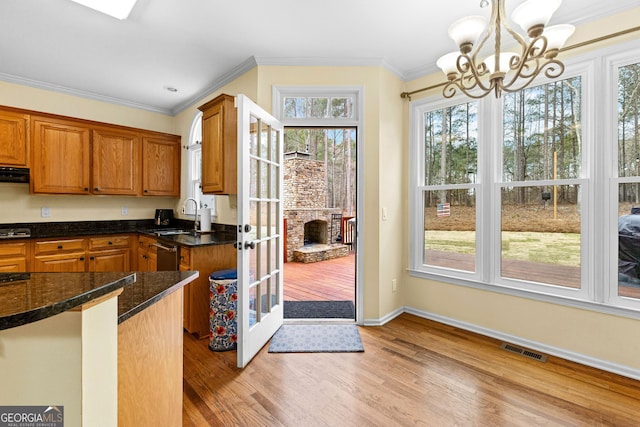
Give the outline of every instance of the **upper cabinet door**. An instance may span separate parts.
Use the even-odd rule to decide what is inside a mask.
[[[32,117],[33,132],[32,141],[31,192],[36,193],[83,194],[90,194],[90,129],[73,122],[46,118]]]
[[[109,129],[94,129],[93,134],[93,145],[92,190],[93,194],[114,195],[139,195],[141,191],[141,175],[140,168],[141,144],[139,135],[135,133]]]
[[[28,166],[28,157],[27,144],[29,132],[29,115],[9,112],[0,112],[0,166],[19,167],[24,167]]]
[[[180,142],[179,138],[169,136],[165,137],[157,136],[149,136],[143,135],[142,141],[143,149],[143,196],[158,196],[179,197],[180,193],[180,169],[181,165],[180,156]]]
[[[237,112],[234,97],[223,94],[199,108],[203,113],[202,122],[202,194],[237,194]]]

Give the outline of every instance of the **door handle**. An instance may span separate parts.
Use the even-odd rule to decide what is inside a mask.
[[[244,248],[246,249],[250,248],[251,249],[255,249],[255,245],[256,246],[254,241],[250,241],[252,242],[245,242],[244,244]]]
[[[171,252],[175,252],[177,251],[177,247],[176,246],[170,247],[165,246],[158,243],[153,243],[152,246]]]

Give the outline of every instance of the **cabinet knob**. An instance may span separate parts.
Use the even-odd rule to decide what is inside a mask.
[[[89,188],[85,187],[84,190],[85,192],[89,191]]]
[[[98,189],[100,188],[96,187],[95,186],[94,191],[98,192],[100,190]]]
[[[114,242],[110,241],[109,240],[108,245],[113,245],[113,243]]]
[[[80,257],[79,259],[80,261],[84,261],[86,259],[84,257]]]
[[[146,193],[149,191],[146,189],[144,189],[144,192]]]
[[[90,260],[94,260],[95,258],[96,257],[92,256],[91,255]]]
[[[63,245],[59,245],[58,244],[57,249],[63,249]]]

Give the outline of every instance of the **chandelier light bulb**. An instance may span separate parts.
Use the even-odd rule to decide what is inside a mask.
[[[561,4],[562,0],[528,0],[516,8],[512,14],[512,19],[532,38],[542,34],[544,27],[550,20],[554,12],[558,9]]]
[[[452,38],[462,53],[469,53],[476,41],[485,30],[487,26],[486,19],[482,16],[468,16],[460,19],[451,24],[448,31],[449,36]]]

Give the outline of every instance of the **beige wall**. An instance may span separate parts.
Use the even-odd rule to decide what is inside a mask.
[[[640,321],[636,320],[511,296],[416,278],[405,274],[404,305],[432,314],[518,337],[615,364],[640,370]],[[636,26],[640,19],[640,7],[630,12],[579,28],[573,38],[568,41],[569,45]],[[444,76],[439,73],[407,83],[406,90],[410,91],[444,81]],[[415,95],[413,99],[439,93],[441,88]],[[404,229],[405,247],[409,241],[409,228],[407,224]],[[405,107],[405,130],[409,127],[409,109]],[[640,37],[640,32],[617,40],[616,42]],[[405,257],[407,265],[409,260]]]

